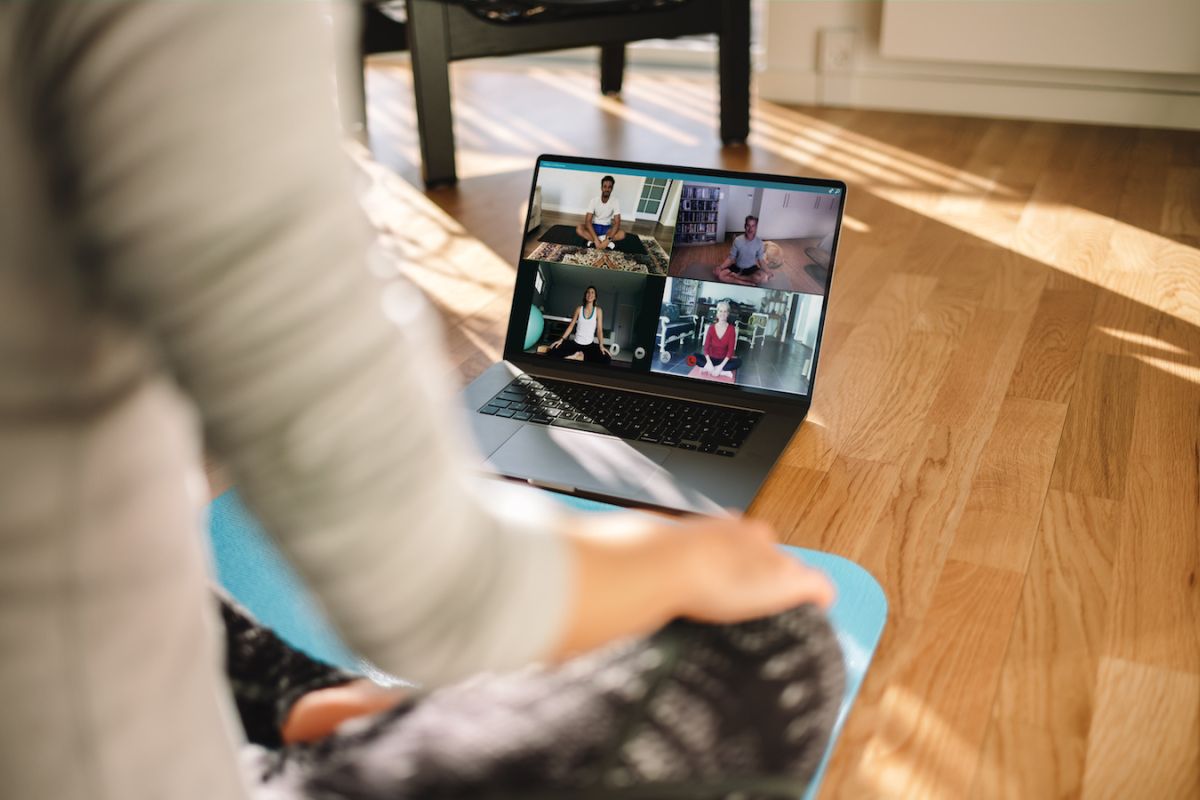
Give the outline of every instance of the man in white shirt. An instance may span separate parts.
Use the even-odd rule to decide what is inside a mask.
[[[624,239],[626,235],[620,228],[621,220],[621,213],[618,199],[612,195],[616,180],[609,174],[601,179],[601,194],[591,199],[583,222],[576,227],[576,233],[586,241],[588,247],[615,249],[616,243]]]

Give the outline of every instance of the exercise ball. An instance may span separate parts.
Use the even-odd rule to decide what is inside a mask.
[[[545,324],[542,311],[537,306],[531,306],[524,343],[524,349],[528,350],[535,346],[542,336]]]

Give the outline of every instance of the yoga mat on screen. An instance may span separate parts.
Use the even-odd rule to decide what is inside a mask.
[[[234,598],[291,645],[329,663],[382,680],[388,680],[366,662],[356,657],[342,642],[299,577],[231,490],[214,500],[210,508],[210,532],[215,565],[219,581]],[[841,709],[824,759],[805,797],[815,797],[837,738],[856,697],[883,630],[888,604],[878,583],[866,570],[845,558],[813,550],[782,546],[786,551],[829,575],[837,590],[837,599],[829,614],[844,654],[847,678]],[[604,513],[623,510],[613,505],[551,493],[557,499],[583,512]]]
[[[585,240],[578,235],[572,227],[565,225],[554,225],[540,237],[538,241],[556,244],[569,245],[584,248],[586,244]],[[637,234],[627,233],[626,237],[620,241],[616,242],[616,251],[634,255],[640,255],[647,254],[647,250]]]

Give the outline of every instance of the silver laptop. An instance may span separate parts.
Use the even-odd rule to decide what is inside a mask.
[[[475,438],[493,472],[549,489],[626,505],[705,513],[746,508],[809,411],[846,191],[838,181],[545,155],[536,164],[503,357],[466,388],[465,397]]]

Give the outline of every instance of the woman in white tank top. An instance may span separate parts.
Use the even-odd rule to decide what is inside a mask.
[[[576,308],[570,323],[561,338],[550,346],[549,355],[559,358],[565,358],[579,352],[584,353],[584,360],[593,363],[611,363],[611,356],[604,342],[602,309],[596,303],[597,291],[595,286],[587,286],[583,296],[582,305]]]

